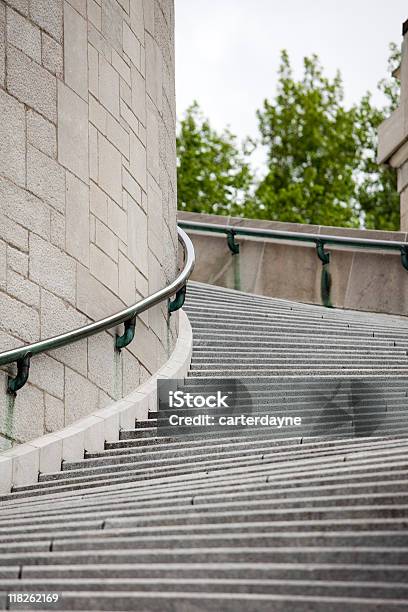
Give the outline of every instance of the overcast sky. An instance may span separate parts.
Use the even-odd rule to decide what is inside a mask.
[[[176,96],[178,117],[195,98],[215,127],[221,129],[227,125],[241,138],[257,134],[256,109],[260,108],[265,97],[272,98],[274,94],[280,49],[287,48],[296,76],[300,76],[303,56],[317,53],[327,73],[332,77],[339,68],[343,77],[347,103],[357,102],[367,89],[375,92],[377,82],[386,75],[389,41],[401,42],[402,22],[408,18],[408,0],[175,0],[176,20]],[[376,102],[381,102],[380,94],[375,95]]]

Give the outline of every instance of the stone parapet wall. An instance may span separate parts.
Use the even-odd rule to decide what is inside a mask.
[[[238,275],[241,291],[313,304],[321,304],[321,276],[322,264],[317,256],[315,246],[293,241],[277,241],[239,237],[240,255],[232,255],[227,245],[226,236],[214,234],[189,233],[196,251],[196,264],[192,279],[234,289]],[[402,267],[400,253],[333,246],[325,248],[330,252],[331,302],[334,307],[374,312],[408,315],[408,271]],[[277,230],[386,240],[407,241],[407,232],[389,232],[373,230],[363,230],[237,218],[230,218],[213,215],[179,212],[179,219]]]
[[[176,275],[176,181],[173,10],[173,0],[0,0],[0,351],[67,331],[115,312],[168,284]],[[7,371],[14,372],[14,365],[0,371],[0,449],[60,429],[131,392],[165,362],[173,349],[177,333],[177,315],[169,323],[165,302],[139,317],[134,342],[119,355],[114,349],[114,330],[32,359],[29,383],[19,391],[15,400],[6,394]]]

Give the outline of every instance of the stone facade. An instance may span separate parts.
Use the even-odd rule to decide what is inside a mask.
[[[0,0],[0,341],[1,351],[67,331],[115,312],[168,284],[175,277],[177,265],[174,63],[174,13],[172,0]],[[177,331],[177,316],[169,321],[165,302],[139,317],[134,342],[119,355],[114,349],[114,330],[32,359],[29,383],[19,391],[15,400],[6,394],[7,371],[14,373],[14,365],[0,371],[0,449],[63,427],[130,392],[159,368],[173,349]]]
[[[378,163],[387,164],[397,169],[398,183],[398,190],[400,194],[400,223],[402,231],[408,231],[408,19],[403,25],[402,62],[395,75],[401,82],[400,102],[399,106],[388,119],[383,122],[379,127]]]

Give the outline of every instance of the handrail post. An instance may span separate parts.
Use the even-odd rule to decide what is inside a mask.
[[[240,250],[240,246],[235,239],[236,233],[233,229],[229,229],[226,234],[227,236],[227,243],[233,257],[234,284],[234,290],[241,290],[240,267],[240,260],[239,256]]]
[[[31,354],[27,352],[27,354],[16,362],[17,366],[17,373],[15,377],[9,377],[7,385],[7,392],[11,395],[16,396],[18,390],[22,388],[28,380],[30,365]]]
[[[331,286],[331,277],[329,268],[330,258],[330,253],[324,250],[325,243],[324,240],[316,240],[316,248],[317,254],[322,263],[321,278],[321,298],[322,302],[325,307],[332,307],[330,296]]]
[[[404,268],[408,270],[408,245],[405,245],[401,246],[401,262]]]
[[[115,346],[118,351],[126,347],[133,339],[135,334],[136,322],[136,316],[124,322],[124,333],[121,335],[116,335],[116,339]]]
[[[183,305],[185,300],[186,290],[186,285],[185,285],[179,289],[176,293],[175,299],[171,301],[170,299],[168,302],[168,311],[170,315],[174,312],[181,308]]]

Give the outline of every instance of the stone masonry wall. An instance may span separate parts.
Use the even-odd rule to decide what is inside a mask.
[[[173,6],[172,0],[0,0],[0,351],[45,338],[107,316],[168,284],[176,276],[176,190]],[[7,371],[14,372],[14,366],[0,370],[0,450],[58,429],[131,392],[166,360],[175,343],[177,315],[168,324],[167,305],[163,303],[138,318],[135,341],[119,355],[114,349],[114,330],[32,359],[29,383],[19,391],[15,400],[6,394]]]

